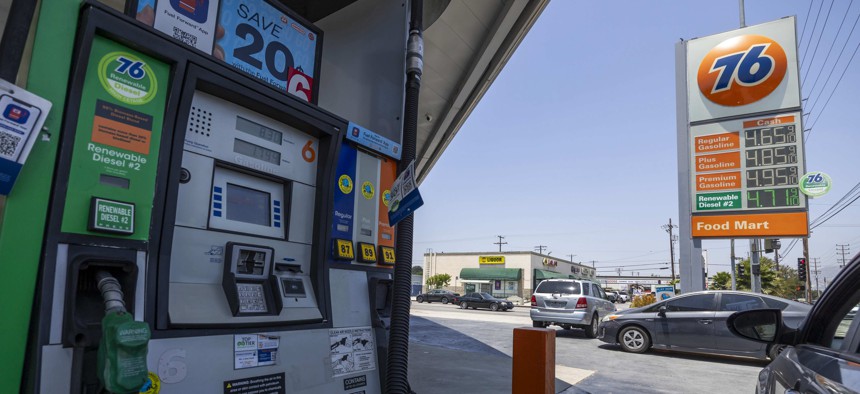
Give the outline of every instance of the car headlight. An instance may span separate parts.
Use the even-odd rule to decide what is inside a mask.
[[[600,321],[603,322],[608,322],[616,319],[621,316],[619,315],[615,314],[611,314],[606,316]]]

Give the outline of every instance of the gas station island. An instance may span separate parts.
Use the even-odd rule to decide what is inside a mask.
[[[272,393],[405,392],[408,363],[409,299],[412,240],[412,191],[432,167],[545,6],[547,1],[478,2],[458,1],[147,0],[107,1],[13,0],[2,37],[3,121],[0,137],[0,266],[2,326],[8,345],[1,356],[5,392],[74,393]]]

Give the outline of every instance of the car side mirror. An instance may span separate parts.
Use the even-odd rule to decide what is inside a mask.
[[[768,343],[779,343],[788,344],[786,340],[797,331],[784,326],[780,309],[759,309],[752,310],[737,312],[729,316],[727,320],[727,326],[732,333],[737,336],[759,342]]]
[[[667,308],[666,305],[662,305],[658,310],[658,316],[663,317],[667,316],[666,315]]]

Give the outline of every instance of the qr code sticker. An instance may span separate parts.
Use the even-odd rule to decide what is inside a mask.
[[[15,136],[10,134],[0,133],[0,156],[12,157],[16,151],[18,146],[22,139],[21,137]]]
[[[173,38],[177,39],[183,43],[191,46],[195,46],[197,41],[197,37],[180,29],[176,27],[173,27]]]

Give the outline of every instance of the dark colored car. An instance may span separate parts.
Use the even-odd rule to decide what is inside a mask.
[[[738,336],[770,346],[785,346],[784,350],[758,375],[756,393],[839,393],[860,392],[860,320],[856,317],[860,300],[860,253],[843,268],[811,310],[808,318],[798,330],[785,323],[784,313],[779,310],[763,310],[739,312],[730,317],[728,323],[730,329]]]
[[[496,298],[490,294],[485,292],[479,293],[469,293],[461,297],[460,298],[460,308],[465,309],[470,308],[474,309],[481,308],[486,308],[495,311],[501,310],[504,311],[515,308],[512,302],[505,300]]]
[[[788,326],[798,327],[808,314],[812,306],[785,299],[761,294],[729,291],[705,291],[684,294],[644,307],[625,310],[607,316],[601,321],[599,338],[605,342],[620,345],[623,350],[636,353],[646,352],[650,347],[678,351],[764,358],[777,356],[781,347],[771,346],[737,337],[728,328],[725,321],[736,311],[773,308],[781,310]]]
[[[416,296],[416,301],[420,303],[425,302],[425,301],[429,303],[434,302],[442,302],[443,304],[447,304],[451,302],[456,304],[460,295],[459,293],[455,293],[448,290],[436,289]]]

